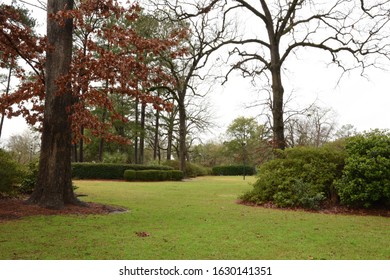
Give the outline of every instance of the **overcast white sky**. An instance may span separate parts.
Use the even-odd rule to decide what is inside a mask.
[[[340,126],[344,124],[353,124],[359,131],[368,130],[373,128],[390,129],[390,91],[389,87],[390,73],[382,70],[372,69],[366,72],[368,79],[361,77],[359,71],[354,72],[344,77],[337,86],[337,82],[340,74],[334,66],[327,67],[321,59],[321,53],[309,52],[301,54],[299,61],[289,61],[289,68],[284,78],[285,94],[293,92],[296,106],[301,108],[315,101],[322,107],[332,107],[337,114],[337,122]],[[237,73],[236,77],[231,77],[225,87],[216,87],[209,97],[213,104],[217,122],[220,128],[215,130],[215,137],[224,130],[237,116],[256,116],[262,108],[245,109],[245,104],[255,101],[262,97],[257,94],[258,89],[252,88],[249,80],[242,79]],[[23,119],[6,119],[4,124],[2,142],[11,135],[21,133],[27,126]],[[36,10],[34,14],[40,13],[40,20],[45,19],[45,14]],[[12,0],[0,0],[9,4]]]
[[[336,113],[339,126],[346,124],[352,124],[360,131],[369,130],[375,128],[390,129],[390,73],[379,69],[372,69],[367,71],[367,78],[361,76],[359,71],[353,72],[344,76],[338,84],[340,73],[335,67],[327,67],[324,62],[308,55],[308,60],[290,63],[289,73],[283,78],[286,95],[293,93],[294,103],[296,107],[301,109],[315,101],[320,106],[326,108],[332,108]],[[225,127],[236,117],[240,115],[251,116],[255,116],[261,112],[261,108],[245,109],[244,103],[253,102],[267,96],[257,94],[255,88],[251,87],[249,80],[246,80],[238,77],[228,82],[225,88],[215,93],[212,97],[214,105],[217,109],[221,124]]]

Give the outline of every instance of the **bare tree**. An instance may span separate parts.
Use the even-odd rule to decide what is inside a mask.
[[[336,132],[335,135],[336,139],[341,139],[351,137],[357,135],[358,133],[357,129],[351,124],[344,124],[346,125],[342,125]]]
[[[7,149],[12,153],[14,158],[18,163],[22,164],[26,164],[36,159],[40,151],[40,134],[31,129],[30,130],[26,130],[20,134],[15,134],[10,136],[7,142]]]
[[[368,60],[371,55],[388,57],[388,32],[390,0],[333,0],[320,2],[311,0],[274,0],[270,1],[262,0],[257,1],[241,0],[230,1],[229,12],[240,9],[246,13],[245,18],[253,17],[256,30],[248,33],[255,35],[232,42],[235,46],[230,52],[230,56],[238,58],[228,74],[237,69],[241,71],[246,76],[255,77],[264,76],[272,87],[272,122],[274,147],[283,149],[287,145],[284,133],[284,104],[283,69],[288,58],[292,55],[298,56],[300,49],[304,51],[310,48],[320,50],[327,54],[331,62],[336,64],[345,72],[357,68],[362,69],[362,75],[367,67],[378,66],[377,61]]]
[[[334,135],[336,127],[335,114],[333,110],[329,108],[323,108],[313,104],[305,110],[305,114],[301,114],[290,117],[285,123],[286,141],[286,146],[290,147],[299,146],[306,146],[306,145],[318,147],[330,141]]]
[[[186,168],[187,148],[186,142],[188,131],[186,104],[186,99],[191,95],[204,95],[208,90],[202,92],[198,87],[202,84],[207,84],[207,78],[211,78],[210,71],[210,63],[212,59],[212,55],[229,41],[235,38],[235,29],[233,23],[226,20],[226,11],[222,10],[225,5],[224,1],[212,1],[211,5],[209,1],[199,0],[192,2],[178,0],[173,1],[169,0],[158,0],[153,2],[155,6],[163,16],[163,20],[165,20],[175,23],[179,26],[188,28],[190,35],[187,40],[182,44],[189,50],[186,57],[178,59],[173,59],[169,57],[164,58],[164,62],[169,69],[175,80],[175,87],[169,89],[178,107],[179,113],[179,149],[180,169],[185,172]]]

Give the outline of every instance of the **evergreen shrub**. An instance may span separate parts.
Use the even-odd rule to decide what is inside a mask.
[[[30,194],[34,191],[36,183],[37,183],[39,168],[38,162],[32,162],[30,163],[29,163],[27,171],[24,176],[23,175],[22,181],[18,189],[18,192],[22,194]]]
[[[135,181],[137,177],[136,176],[137,171],[133,170],[126,170],[125,169],[124,174],[123,176],[126,181]]]
[[[126,170],[172,170],[172,167],[162,166],[155,166],[132,164],[121,164],[99,163],[72,163],[72,177],[79,179],[123,179],[125,169]]]
[[[244,174],[249,176],[257,174],[256,173],[256,168],[252,166],[244,165],[224,165],[220,166],[216,166],[212,168],[212,174],[214,175],[235,176],[244,175]]]
[[[186,165],[186,172],[188,177],[194,177],[211,175],[212,173],[211,169],[205,167],[198,164],[190,163],[192,162],[187,162]],[[163,163],[163,165],[172,167],[174,170],[178,170],[180,169],[180,165],[179,161],[175,160],[168,160]]]
[[[138,170],[140,171],[136,171],[136,179],[140,181],[163,181],[164,175],[163,176],[164,171],[156,170]]]
[[[126,170],[124,173],[124,179],[127,181],[169,181],[167,180],[179,181],[183,179],[183,172],[179,170],[141,170],[137,171],[133,170]]]
[[[5,151],[0,149],[0,194],[13,195],[17,186],[20,182],[23,174],[22,170],[18,163],[13,160],[11,155]]]
[[[279,207],[301,207],[313,209],[320,207],[320,204],[325,200],[332,201],[337,195],[334,185],[335,180],[341,177],[342,170],[344,165],[345,154],[343,149],[332,145],[319,148],[305,147],[290,148],[283,151],[278,151],[278,157],[262,165],[259,170],[257,179],[253,186],[253,189],[240,197],[244,201],[258,204],[262,204],[270,202]]]
[[[184,179],[184,173],[182,171],[178,170],[174,170],[170,171],[171,173],[171,180],[176,181],[180,181]]]
[[[380,208],[390,208],[390,132],[376,130],[352,137],[347,139],[346,148],[347,155],[345,167],[341,179],[337,181],[336,187],[340,196],[341,203],[351,207]]]

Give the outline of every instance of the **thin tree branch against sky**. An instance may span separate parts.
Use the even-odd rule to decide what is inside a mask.
[[[376,68],[370,68],[365,71],[365,77],[362,77],[360,71],[353,71],[347,74],[338,82],[342,71],[335,65],[329,64],[328,55],[316,50],[308,52],[292,52],[286,63],[286,67],[282,69],[284,77],[284,86],[286,94],[294,93],[294,99],[291,104],[296,106],[297,110],[311,104],[315,100],[325,107],[332,107],[338,114],[338,122],[340,126],[349,123],[354,125],[359,131],[368,130],[372,128],[390,128],[390,114],[388,108],[390,104],[390,96],[387,82],[389,73],[382,68],[388,68],[389,63],[381,61],[375,61]],[[252,104],[268,97],[261,93],[264,89],[262,84],[259,80],[251,81],[242,78],[238,72],[229,76],[228,82],[223,86],[216,86],[210,96],[213,102],[221,129],[214,132],[214,136],[223,131],[234,118],[241,115],[256,116],[262,111],[258,108],[244,109],[246,104]],[[19,133],[24,130],[26,126],[23,119],[6,119],[3,134],[7,139],[11,134]],[[257,28],[255,15],[240,14],[235,18],[244,23],[242,31],[248,36],[255,33]],[[33,13],[41,25],[45,18],[45,13],[36,7]],[[364,8],[368,14],[373,15],[373,8],[365,4]],[[356,0],[356,9],[360,7],[361,0]],[[12,0],[3,0],[7,4],[11,4]],[[36,3],[36,1],[23,0],[27,2]],[[257,86],[251,87],[252,81]]]
[[[28,6],[31,6],[36,8],[41,9],[41,10],[46,12],[47,6],[46,8],[46,3],[42,1],[38,0],[34,1],[34,3],[30,1],[29,3],[29,1],[19,0],[14,0],[14,1],[22,3]],[[37,3],[39,4],[36,4]]]

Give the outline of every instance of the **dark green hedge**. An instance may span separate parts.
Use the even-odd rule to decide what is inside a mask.
[[[198,164],[190,163],[192,162],[187,162],[186,165],[186,172],[188,177],[194,177],[211,175],[211,171],[210,168],[207,168],[202,166]],[[168,160],[163,163],[164,166],[169,166],[176,170],[178,170],[180,169],[180,165],[179,161],[175,160]]]
[[[173,170],[168,172],[171,172],[171,180],[174,181],[180,181],[184,179],[184,173],[182,171],[178,170]]]
[[[244,175],[244,171],[246,175],[255,175],[256,173],[256,168],[252,166],[236,165],[226,165],[224,166],[216,166],[212,168],[213,175],[217,175],[232,176]]]
[[[166,166],[153,166],[147,165],[125,164],[118,164],[96,163],[72,163],[72,177],[78,179],[123,179],[124,171],[127,170],[137,170],[135,171],[144,170],[172,170],[173,168]]]
[[[123,176],[125,180],[130,181],[164,181],[171,180],[178,181],[182,180],[184,176],[182,171],[176,170],[137,170],[139,171],[131,170],[125,170]]]

